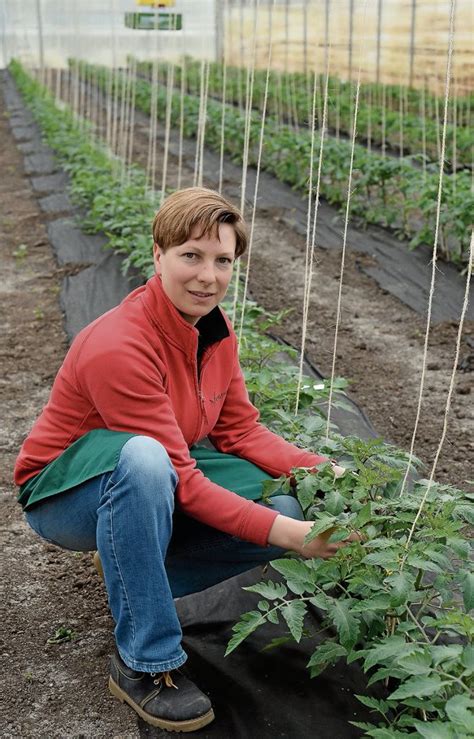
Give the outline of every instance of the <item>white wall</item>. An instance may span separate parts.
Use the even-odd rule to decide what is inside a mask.
[[[4,67],[13,56],[30,65],[39,67],[40,53],[38,6],[41,14],[44,62],[47,67],[66,66],[68,57],[78,57],[95,63],[123,65],[129,53],[141,59],[149,59],[157,55],[166,58],[177,57],[187,54],[200,58],[214,59],[216,54],[215,9],[217,0],[176,0],[174,11],[182,13],[184,28],[180,31],[143,31],[125,28],[124,12],[148,12],[151,8],[136,5],[135,0],[0,0],[0,67]]]

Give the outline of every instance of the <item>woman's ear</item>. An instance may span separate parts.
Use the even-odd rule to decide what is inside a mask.
[[[153,260],[156,274],[161,274],[161,265],[160,260],[162,253],[162,251],[159,245],[155,242],[153,246]]]

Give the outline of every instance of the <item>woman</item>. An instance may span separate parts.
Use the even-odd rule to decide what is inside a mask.
[[[27,521],[41,537],[66,549],[99,552],[115,630],[116,651],[111,660],[110,690],[133,708],[147,723],[166,729],[193,732],[215,718],[208,698],[178,669],[187,659],[180,642],[182,636],[173,598],[195,592],[292,550],[304,556],[330,557],[341,544],[330,545],[318,537],[305,547],[304,538],[311,528],[293,496],[274,496],[272,507],[259,504],[262,480],[285,474],[298,465],[314,468],[326,458],[296,448],[262,426],[248,398],[238,360],[236,338],[228,319],[218,306],[229,286],[234,260],[243,254],[248,240],[240,212],[217,193],[201,188],[191,188],[171,194],[158,212],[153,223],[155,275],[118,305],[81,331],[75,339],[56,378],[48,402],[23,445],[14,471]],[[193,446],[208,436],[216,450]]]

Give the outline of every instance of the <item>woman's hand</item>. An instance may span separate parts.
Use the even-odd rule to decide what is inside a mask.
[[[279,546],[285,549],[292,550],[307,558],[319,557],[327,559],[333,556],[342,547],[353,541],[360,540],[360,536],[353,532],[346,540],[329,544],[328,539],[332,532],[330,531],[318,536],[308,544],[303,543],[306,536],[311,530],[314,524],[310,521],[300,521],[278,514],[269,533],[268,544]]]
[[[335,478],[337,478],[341,477],[345,474],[346,470],[347,469],[339,465],[335,462],[333,461],[331,465]]]

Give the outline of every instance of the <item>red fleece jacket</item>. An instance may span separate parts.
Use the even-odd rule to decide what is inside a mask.
[[[259,414],[249,400],[238,359],[236,338],[230,323],[222,312],[229,334],[204,349],[198,376],[197,352],[199,331],[185,321],[163,291],[160,278],[154,276],[146,285],[135,290],[118,306],[97,319],[79,333],[73,342],[57,375],[48,402],[23,445],[15,466],[15,483],[21,485],[38,473],[72,443],[93,429],[104,428],[150,436],[164,445],[179,476],[177,497],[182,510],[199,521],[246,540],[265,545],[276,513],[223,488],[204,477],[189,454],[189,446],[208,436],[219,451],[233,454],[253,462],[272,476],[287,475],[292,467],[317,465],[326,459],[297,448],[276,435],[259,423]]]

